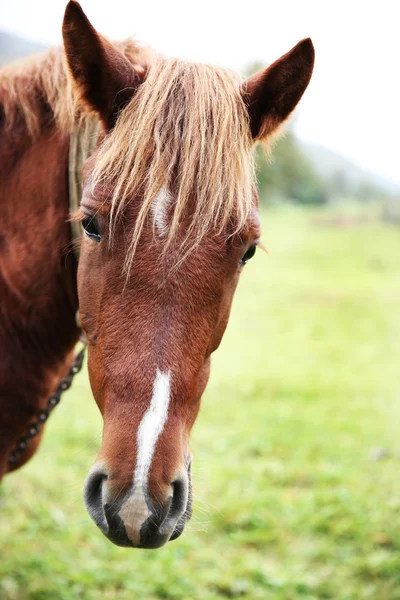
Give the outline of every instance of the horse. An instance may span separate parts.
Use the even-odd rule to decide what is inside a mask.
[[[4,68],[0,76],[0,175],[1,179],[0,262],[0,477],[24,464],[36,452],[43,428],[12,464],[8,458],[13,447],[45,405],[58,382],[67,372],[82,330],[88,343],[88,370],[92,392],[104,420],[100,451],[84,485],[84,501],[89,514],[107,538],[120,547],[157,548],[181,535],[192,511],[190,432],[198,414],[201,397],[209,379],[211,354],[218,348],[228,322],[232,299],[242,270],[255,253],[261,237],[253,153],[257,142],[268,144],[293,111],[307,87],[313,71],[314,51],[310,38],[304,39],[278,60],[244,81],[228,69],[166,57],[135,41],[112,42],[96,31],[76,0],[67,3],[62,28],[64,46]],[[84,164],[81,177],[83,189],[80,205],[71,218],[69,206],[69,151],[73,134],[84,135],[89,122],[97,125],[94,148]],[[80,258],[72,250],[71,219],[81,228]]]

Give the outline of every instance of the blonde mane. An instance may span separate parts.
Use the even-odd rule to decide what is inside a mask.
[[[247,110],[240,92],[240,80],[235,74],[220,68],[173,59],[159,58],[149,68],[144,82],[120,116],[114,129],[104,142],[97,157],[91,184],[93,190],[99,182],[111,182],[114,189],[111,199],[111,232],[117,218],[130,198],[140,196],[142,200],[124,267],[129,271],[142,229],[152,210],[154,200],[162,189],[167,190],[173,198],[172,216],[165,242],[166,249],[176,235],[191,198],[195,204],[182,246],[186,251],[197,246],[206,233],[212,229],[222,233],[230,221],[234,223],[234,232],[242,229],[251,211],[254,180],[252,147]]]
[[[23,118],[29,135],[34,137],[40,132],[44,119],[48,119],[50,110],[56,124],[63,132],[68,134],[91,113],[90,108],[83,102],[74,85],[67,66],[63,48],[57,47],[40,54],[34,55],[3,67],[0,71],[0,105],[4,112],[6,127],[10,131],[19,115]],[[142,46],[132,39],[114,43],[133,64],[137,63],[147,65],[151,58],[152,53],[150,49]]]
[[[132,63],[146,64],[145,80],[121,113],[115,126],[102,142],[91,178],[92,190],[101,182],[114,191],[111,197],[110,240],[117,220],[131,198],[140,197],[141,203],[124,265],[126,273],[130,271],[136,248],[146,221],[154,214],[154,200],[162,189],[167,190],[172,198],[171,221],[165,238],[165,249],[172,242],[190,210],[190,222],[185,232],[182,247],[184,255],[197,246],[209,231],[235,233],[244,227],[253,207],[254,174],[253,157],[253,144],[250,132],[248,112],[240,91],[240,78],[235,74],[222,68],[152,55],[153,59],[149,60],[149,54],[130,40],[118,45]],[[28,129],[34,135],[40,126],[39,101],[45,98],[62,130],[68,132],[88,114],[87,107],[83,105],[69,77],[62,52],[57,50],[48,53],[20,71],[14,69],[14,77],[7,76],[7,68],[0,77],[0,94],[6,88],[8,101],[4,105],[6,119],[12,124],[18,109],[23,111]]]

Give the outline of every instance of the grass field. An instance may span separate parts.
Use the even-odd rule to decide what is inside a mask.
[[[374,221],[332,226],[325,222],[326,211],[281,210],[264,213],[264,242],[271,254],[259,252],[243,273],[224,343],[214,357],[212,376],[193,435],[195,508],[193,520],[181,538],[161,550],[141,551],[114,547],[100,534],[85,512],[81,498],[84,479],[99,446],[102,425],[84,375],[51,417],[40,453],[19,472],[6,478],[0,492],[0,600],[195,599],[205,600],[231,598],[289,600],[333,599],[348,600],[400,600],[400,230]]]

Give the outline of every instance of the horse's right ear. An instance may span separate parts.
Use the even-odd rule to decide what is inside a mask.
[[[93,110],[97,112],[108,130],[114,125],[119,111],[126,105],[141,82],[142,76],[119,50],[96,31],[88,19],[77,1],[71,0],[66,7],[62,30],[66,56],[69,68],[78,90],[83,100]]]

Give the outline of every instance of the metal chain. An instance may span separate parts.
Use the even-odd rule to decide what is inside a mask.
[[[69,369],[68,373],[59,383],[55,392],[51,394],[48,400],[46,408],[39,410],[36,419],[29,426],[26,433],[20,437],[18,442],[14,449],[11,453],[8,460],[9,464],[13,464],[17,463],[22,453],[27,449],[30,442],[33,438],[37,436],[40,431],[42,426],[47,420],[52,411],[59,402],[64,391],[70,388],[74,377],[81,370],[84,358],[86,347],[86,342],[82,340],[84,344],[82,350],[78,353]]]

